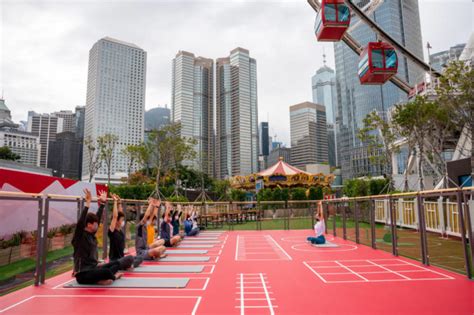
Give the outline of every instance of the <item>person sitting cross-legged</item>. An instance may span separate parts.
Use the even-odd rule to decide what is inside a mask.
[[[115,194],[112,194],[113,202],[113,210],[112,219],[109,227],[108,236],[110,241],[109,258],[110,262],[118,261],[120,265],[120,270],[128,270],[133,268],[131,267],[138,267],[144,258],[130,255],[124,256],[125,242],[126,238],[123,229],[125,225],[125,216],[122,210],[122,204],[119,196]]]
[[[98,251],[96,233],[98,229],[104,208],[107,201],[107,192],[99,192],[99,202],[100,206],[96,214],[87,212],[90,208],[92,197],[91,192],[87,189],[84,190],[86,204],[80,214],[76,227],[72,241],[74,251],[73,255],[74,259],[74,267],[73,274],[79,284],[88,284],[109,285],[114,281],[120,278],[123,274],[118,272],[120,268],[120,264],[116,261],[107,263],[99,264],[98,259]]]
[[[157,240],[149,245],[148,246],[147,226],[152,222],[151,220],[152,216],[157,216],[158,210],[159,205],[160,207],[160,201],[149,197],[149,204],[147,209],[145,213],[141,215],[139,224],[138,225],[136,231],[135,247],[136,247],[137,256],[141,257],[145,260],[152,260],[166,257],[165,251],[167,249],[163,246],[165,242],[162,240]]]
[[[197,220],[197,215],[196,211],[192,209],[192,205],[187,211],[186,218],[184,222],[184,228],[186,236],[195,236],[200,233],[198,232],[200,231],[198,227]]]
[[[324,235],[323,235],[325,231],[325,222],[322,207],[322,203],[320,200],[318,203],[318,208],[316,216],[316,220],[317,222],[314,227],[315,233],[315,237],[311,236],[307,238],[307,241],[309,241],[313,244],[325,244],[326,242]]]
[[[173,226],[171,223],[171,215],[172,207],[171,203],[167,202],[166,203],[166,208],[165,212],[163,216],[163,220],[160,226],[160,238],[164,241],[164,245],[167,247],[174,247],[178,245],[181,241],[181,236],[178,234],[173,236]]]

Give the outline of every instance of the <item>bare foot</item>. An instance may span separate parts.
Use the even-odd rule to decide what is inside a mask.
[[[159,258],[161,259],[167,257],[167,254],[165,253],[161,255],[160,256]]]
[[[98,285],[111,285],[113,282],[113,280],[109,279],[107,280],[102,280],[97,282]]]
[[[118,271],[115,275],[116,280],[120,279],[123,275],[123,273],[119,272]]]

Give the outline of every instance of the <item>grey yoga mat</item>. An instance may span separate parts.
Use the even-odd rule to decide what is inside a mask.
[[[208,250],[197,250],[192,249],[188,250],[168,250],[167,249],[166,254],[207,254],[208,252]]]
[[[64,285],[64,288],[185,288],[188,282],[189,282],[189,278],[120,278],[109,285],[85,284],[78,284],[76,280],[74,280]]]
[[[213,248],[214,246],[215,245],[201,244],[181,244],[176,248]]]
[[[339,245],[332,243],[328,241],[327,241],[323,244],[313,244],[311,245],[315,247],[326,248],[335,248],[339,247]]]
[[[175,256],[171,256],[173,257],[168,256],[159,260],[160,264],[162,262],[206,262],[210,260],[210,257],[206,256],[181,256],[183,257]]]
[[[198,273],[203,272],[204,266],[200,265],[142,265],[136,268],[131,272],[144,273]]]

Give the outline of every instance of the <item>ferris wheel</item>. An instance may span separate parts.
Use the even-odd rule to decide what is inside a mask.
[[[364,6],[360,7],[351,0],[322,0],[321,3],[317,0],[307,0],[311,7],[316,11],[317,15],[315,25],[315,34],[318,41],[334,42],[341,41],[345,42],[355,53],[359,55],[358,74],[361,85],[379,85],[390,81],[399,88],[408,94],[413,90],[412,86],[397,75],[398,67],[398,58],[397,51],[422,69],[426,72],[435,77],[441,77],[440,73],[431,68],[431,66],[418,57],[398,42],[369,17],[385,0],[369,0]],[[351,32],[362,23],[367,24],[377,35],[380,40],[377,42],[370,42],[364,47],[351,36]],[[356,16],[360,19],[351,25],[351,19]]]

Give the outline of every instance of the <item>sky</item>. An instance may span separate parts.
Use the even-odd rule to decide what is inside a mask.
[[[259,121],[269,121],[271,136],[289,145],[289,105],[312,100],[311,77],[323,63],[323,48],[327,56],[327,65],[334,67],[333,45],[329,43],[318,43],[314,37],[313,28],[315,13],[305,0],[272,1],[268,0],[166,0],[94,0],[0,0],[1,31],[0,36],[0,85],[6,104],[10,108],[14,121],[26,120],[28,110],[44,113],[65,109],[73,110],[76,105],[85,105],[87,83],[88,51],[96,41],[107,36],[136,44],[147,52],[146,109],[171,103],[171,61],[179,50],[186,50],[200,56],[215,59],[228,56],[234,47],[245,47],[257,61],[258,101]],[[419,0],[423,47],[428,40],[433,48],[432,53],[444,50],[456,44],[466,42],[473,29],[474,6],[472,0]]]

